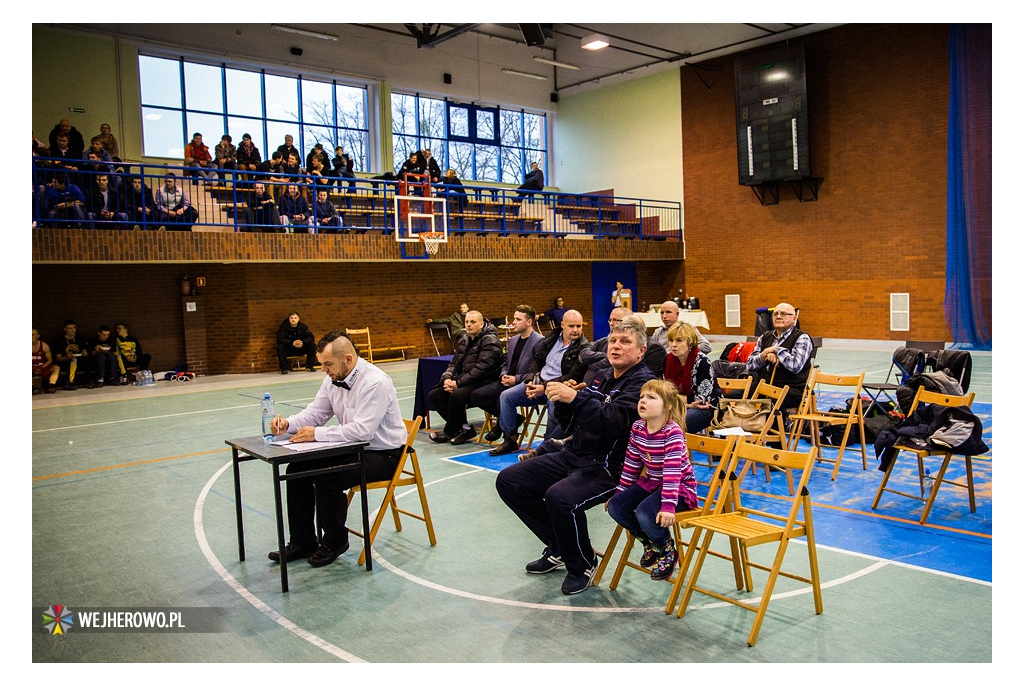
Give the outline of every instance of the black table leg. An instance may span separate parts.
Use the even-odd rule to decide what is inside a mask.
[[[359,454],[359,465],[360,483],[362,515],[365,564],[366,571],[372,571],[371,541],[368,508],[368,500],[367,493],[364,454],[361,448]]]
[[[244,538],[242,512],[241,494],[239,464],[239,453],[237,447],[232,447],[232,457],[234,484],[236,519],[236,523],[239,551],[239,561],[245,561]]]
[[[284,536],[284,528],[281,489],[280,467],[276,462],[273,466],[273,481],[275,500],[275,511],[277,530],[279,549],[279,558],[282,588],[282,592],[288,592],[287,565],[286,549],[286,544]]]

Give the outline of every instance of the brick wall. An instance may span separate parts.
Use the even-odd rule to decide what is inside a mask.
[[[732,58],[717,60],[697,76],[690,68],[681,70],[685,216],[687,247],[686,271],[677,273],[675,286],[699,297],[712,322],[712,333],[753,334],[755,308],[787,301],[800,308],[809,332],[828,337],[864,339],[951,339],[944,320],[946,189],[946,132],[949,72],[947,51],[948,25],[848,26],[810,37],[806,42],[808,103],[812,173],[825,178],[817,202],[802,202],[784,185],[779,205],[762,207],[750,188],[738,185]],[[910,292],[911,332],[889,332],[889,296],[891,292]],[[724,329],[724,295],[741,295],[742,328]]]

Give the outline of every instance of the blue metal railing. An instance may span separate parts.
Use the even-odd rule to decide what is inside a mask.
[[[195,225],[204,230],[230,232],[379,232],[392,236],[394,228],[441,231],[446,209],[449,234],[514,235],[585,239],[620,238],[682,241],[681,203],[595,194],[576,194],[541,191],[532,192],[472,185],[432,185],[430,195],[445,202],[416,199],[423,190],[382,178],[341,178],[279,173],[219,170],[217,179],[192,175],[195,169],[135,163],[70,164],[65,160],[35,157],[33,169],[33,223],[39,228],[79,228],[191,230]],[[160,197],[170,174],[173,178],[173,187],[187,198],[186,206],[172,207]],[[107,176],[109,210],[100,210],[99,176]],[[255,185],[261,183],[275,202],[261,205],[255,201]],[[288,194],[298,195],[303,212],[293,212]],[[326,190],[326,203],[322,199],[319,190]]]

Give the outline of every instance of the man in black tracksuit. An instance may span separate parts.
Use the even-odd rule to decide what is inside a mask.
[[[543,574],[564,566],[568,572],[561,588],[564,594],[576,594],[588,588],[597,563],[589,537],[585,510],[609,500],[618,484],[631,426],[638,418],[637,405],[643,383],[655,377],[642,361],[646,345],[646,332],[632,323],[626,322],[614,326],[609,337],[608,357],[611,367],[603,371],[587,387],[577,391],[564,382],[550,382],[545,393],[553,401],[557,418],[571,436],[561,450],[538,456],[503,469],[497,476],[496,489],[504,502],[546,546],[541,557],[525,566],[528,573]]]
[[[289,370],[287,357],[304,355],[306,358],[305,369],[312,372],[317,359],[314,336],[305,324],[301,322],[298,312],[292,312],[280,325],[276,337],[277,355],[281,374],[287,374]]]

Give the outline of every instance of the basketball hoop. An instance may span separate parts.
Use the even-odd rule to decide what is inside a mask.
[[[445,234],[442,232],[422,232],[417,234],[420,240],[423,244],[428,255],[436,255],[438,251],[440,243],[444,242]]]

